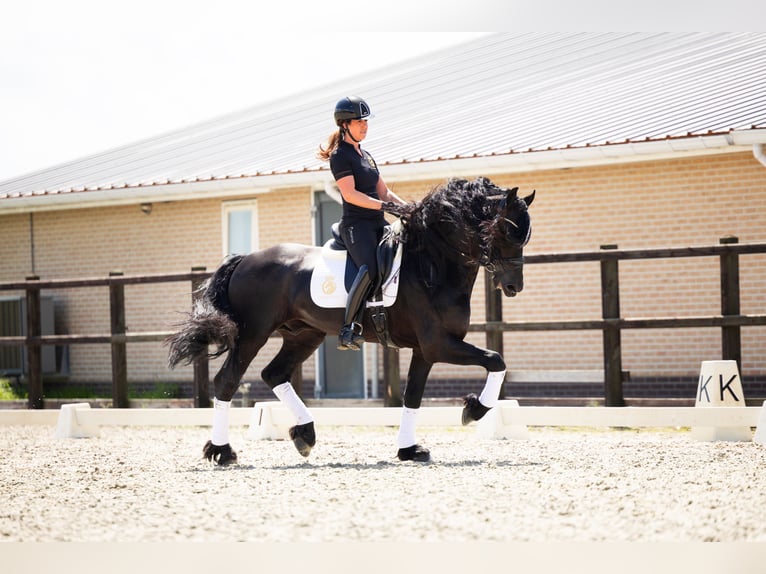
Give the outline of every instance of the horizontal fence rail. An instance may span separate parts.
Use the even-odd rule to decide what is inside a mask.
[[[766,253],[766,243],[739,244],[736,238],[722,238],[719,245],[699,247],[621,250],[614,245],[603,246],[599,251],[527,255],[525,264],[547,264],[581,262],[597,262],[601,265],[602,318],[589,320],[506,322],[502,320],[502,308],[497,291],[486,290],[487,321],[482,324],[470,324],[469,332],[486,332],[488,348],[503,352],[502,334],[507,331],[554,331],[599,330],[603,332],[605,406],[624,406],[620,332],[625,329],[687,328],[712,327],[722,328],[722,359],[736,360],[741,369],[740,327],[766,326],[766,315],[741,315],[739,305],[739,255]],[[203,267],[193,267],[190,272],[182,273],[127,276],[116,270],[107,277],[43,280],[34,276],[22,281],[0,283],[0,291],[25,291],[27,304],[27,336],[0,336],[0,345],[25,346],[27,350],[28,402],[30,408],[43,408],[41,345],[94,344],[110,344],[112,348],[113,407],[122,408],[128,407],[126,345],[130,343],[162,341],[173,332],[161,331],[126,333],[124,285],[131,285],[191,281],[193,299],[200,296],[197,288],[212,274]],[[698,317],[625,318],[620,316],[618,261],[688,257],[720,257],[721,283],[721,313]],[[52,335],[41,335],[40,292],[44,289],[48,290],[107,286],[109,292],[111,333]],[[194,362],[194,405],[203,407],[210,406],[208,359],[204,358]],[[398,379],[398,354],[395,350],[385,349],[384,377],[392,395],[400,395]]]
[[[525,322],[500,322],[490,321],[480,324],[473,324],[469,325],[469,331],[476,332],[503,331],[555,331],[578,330],[598,330],[607,328],[628,329],[684,328],[707,327],[748,326],[761,326],[766,325],[766,315],[730,315],[728,316],[653,318],[555,321]]]

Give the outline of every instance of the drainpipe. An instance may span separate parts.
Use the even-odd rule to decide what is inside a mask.
[[[753,154],[756,159],[766,168],[766,152],[764,149],[764,143],[753,144]]]
[[[31,275],[36,275],[35,243],[34,226],[34,213],[30,211],[29,216],[29,226],[30,248]]]

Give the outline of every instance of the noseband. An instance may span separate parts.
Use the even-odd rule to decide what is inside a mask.
[[[491,260],[487,257],[482,258],[479,262],[489,273],[498,273],[521,267],[524,265],[525,259],[523,255],[519,257],[505,258],[498,258]]]

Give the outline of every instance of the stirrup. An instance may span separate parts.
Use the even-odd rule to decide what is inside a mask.
[[[360,350],[365,341],[363,335],[363,328],[360,322],[352,322],[351,324],[345,325],[341,328],[339,335],[339,339],[337,347],[340,350]]]

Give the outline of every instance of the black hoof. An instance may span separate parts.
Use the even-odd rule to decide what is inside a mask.
[[[400,448],[398,451],[397,456],[400,461],[405,461],[426,462],[430,461],[430,450],[420,445],[416,444],[406,448]]]
[[[479,420],[491,409],[481,404],[476,394],[472,393],[465,396],[463,400],[464,406],[461,419],[462,425],[468,425],[470,422]]]
[[[289,429],[289,435],[298,451],[303,457],[308,457],[312,449],[316,442],[316,437],[313,421],[302,425],[297,425]]]
[[[213,445],[209,439],[203,448],[203,457],[207,459],[208,461],[213,462],[220,466],[226,466],[237,462],[237,455],[235,451],[233,451],[229,444],[223,445]]]

